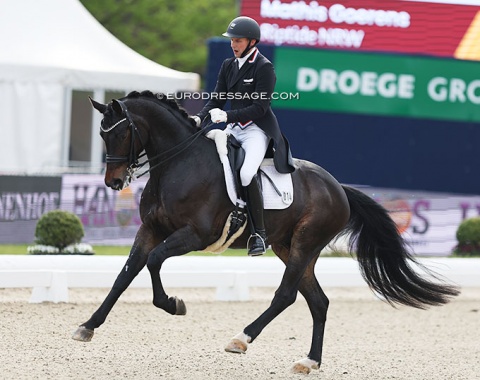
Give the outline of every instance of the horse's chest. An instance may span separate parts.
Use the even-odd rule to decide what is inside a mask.
[[[174,228],[181,206],[178,201],[178,198],[168,193],[164,194],[158,194],[157,196],[143,197],[140,204],[140,211],[142,220],[144,224],[157,228],[160,226],[167,228]]]

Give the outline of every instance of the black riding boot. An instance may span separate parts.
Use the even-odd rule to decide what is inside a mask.
[[[259,179],[256,174],[249,185],[245,188],[247,208],[249,213],[251,225],[251,235],[248,242],[248,247],[249,249],[248,254],[251,256],[257,256],[262,255],[266,252],[267,244],[267,239],[264,225],[263,208],[263,196],[259,184]]]

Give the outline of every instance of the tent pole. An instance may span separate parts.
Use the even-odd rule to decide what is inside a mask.
[[[63,129],[63,140],[61,152],[61,165],[63,169],[69,167],[69,161],[70,139],[71,120],[72,106],[72,89],[69,87],[64,87],[64,116]]]
[[[102,166],[103,147],[103,143],[100,137],[98,132],[102,118],[102,116],[98,111],[92,110],[91,130],[90,157],[90,167],[92,172],[96,173],[100,173]],[[101,103],[105,103],[105,90],[99,89],[93,90],[93,99]]]

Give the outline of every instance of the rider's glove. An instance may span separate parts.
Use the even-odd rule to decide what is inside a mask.
[[[215,108],[209,111],[211,118],[211,120],[215,123],[219,123],[228,121],[227,120],[227,113],[224,111],[218,108]]]
[[[195,115],[196,116],[191,116],[191,117],[195,122],[197,128],[199,128],[201,123],[201,121],[200,117],[199,117]]]

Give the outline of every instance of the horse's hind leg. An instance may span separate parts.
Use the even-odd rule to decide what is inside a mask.
[[[313,334],[311,348],[307,358],[301,360],[295,363],[294,367],[292,368],[293,372],[306,374],[310,373],[311,369],[317,369],[320,367],[323,343],[324,331],[327,311],[329,302],[318,283],[315,277],[314,272],[315,263],[319,254],[311,254],[310,259],[306,253],[304,259],[293,257],[287,248],[273,245],[273,250],[287,266],[282,282],[276,293],[271,305],[261,316],[250,325],[245,328],[243,332],[234,337],[225,349],[227,352],[244,353],[247,349],[248,343],[251,343],[261,332],[266,325],[291,304],[295,301],[298,289],[305,297],[313,318]],[[316,249],[317,253],[322,249]],[[302,264],[306,266],[302,270]]]
[[[288,255],[288,249],[273,245],[272,247],[275,252],[286,264],[286,268],[280,285],[276,292],[271,304],[264,313],[244,329],[243,332],[234,337],[225,348],[226,352],[241,353],[245,353],[249,342],[250,344],[271,321],[289,306],[295,302],[297,294],[298,287],[307,266],[314,256],[314,254],[308,254],[304,251],[299,249],[291,249],[289,253],[295,253]]]
[[[145,265],[147,260],[147,254],[142,250],[146,248],[138,245],[138,241],[143,241],[143,239],[139,238],[140,230],[132,247],[131,252],[126,262],[114,283],[112,288],[100,307],[96,310],[88,321],[80,325],[71,337],[76,340],[87,342],[91,340],[94,334],[94,329],[98,327],[105,322],[107,316],[122,293],[123,293]]]
[[[313,330],[311,348],[307,358],[297,361],[292,370],[296,373],[302,373],[306,374],[310,373],[311,369],[319,369],[321,362],[325,325],[329,301],[319,284],[314,273],[315,266],[319,255],[317,255],[308,265],[304,273],[298,289],[305,298],[313,319]],[[289,252],[285,247],[279,247],[274,251],[284,263],[287,263]]]
[[[292,370],[296,373],[310,373],[311,369],[318,369],[321,364],[324,334],[327,312],[329,304],[329,300],[321,288],[315,276],[314,269],[316,260],[312,260],[305,272],[299,287],[299,290],[304,297],[307,303],[313,318],[313,330],[311,348],[309,353],[306,358],[296,362]]]

